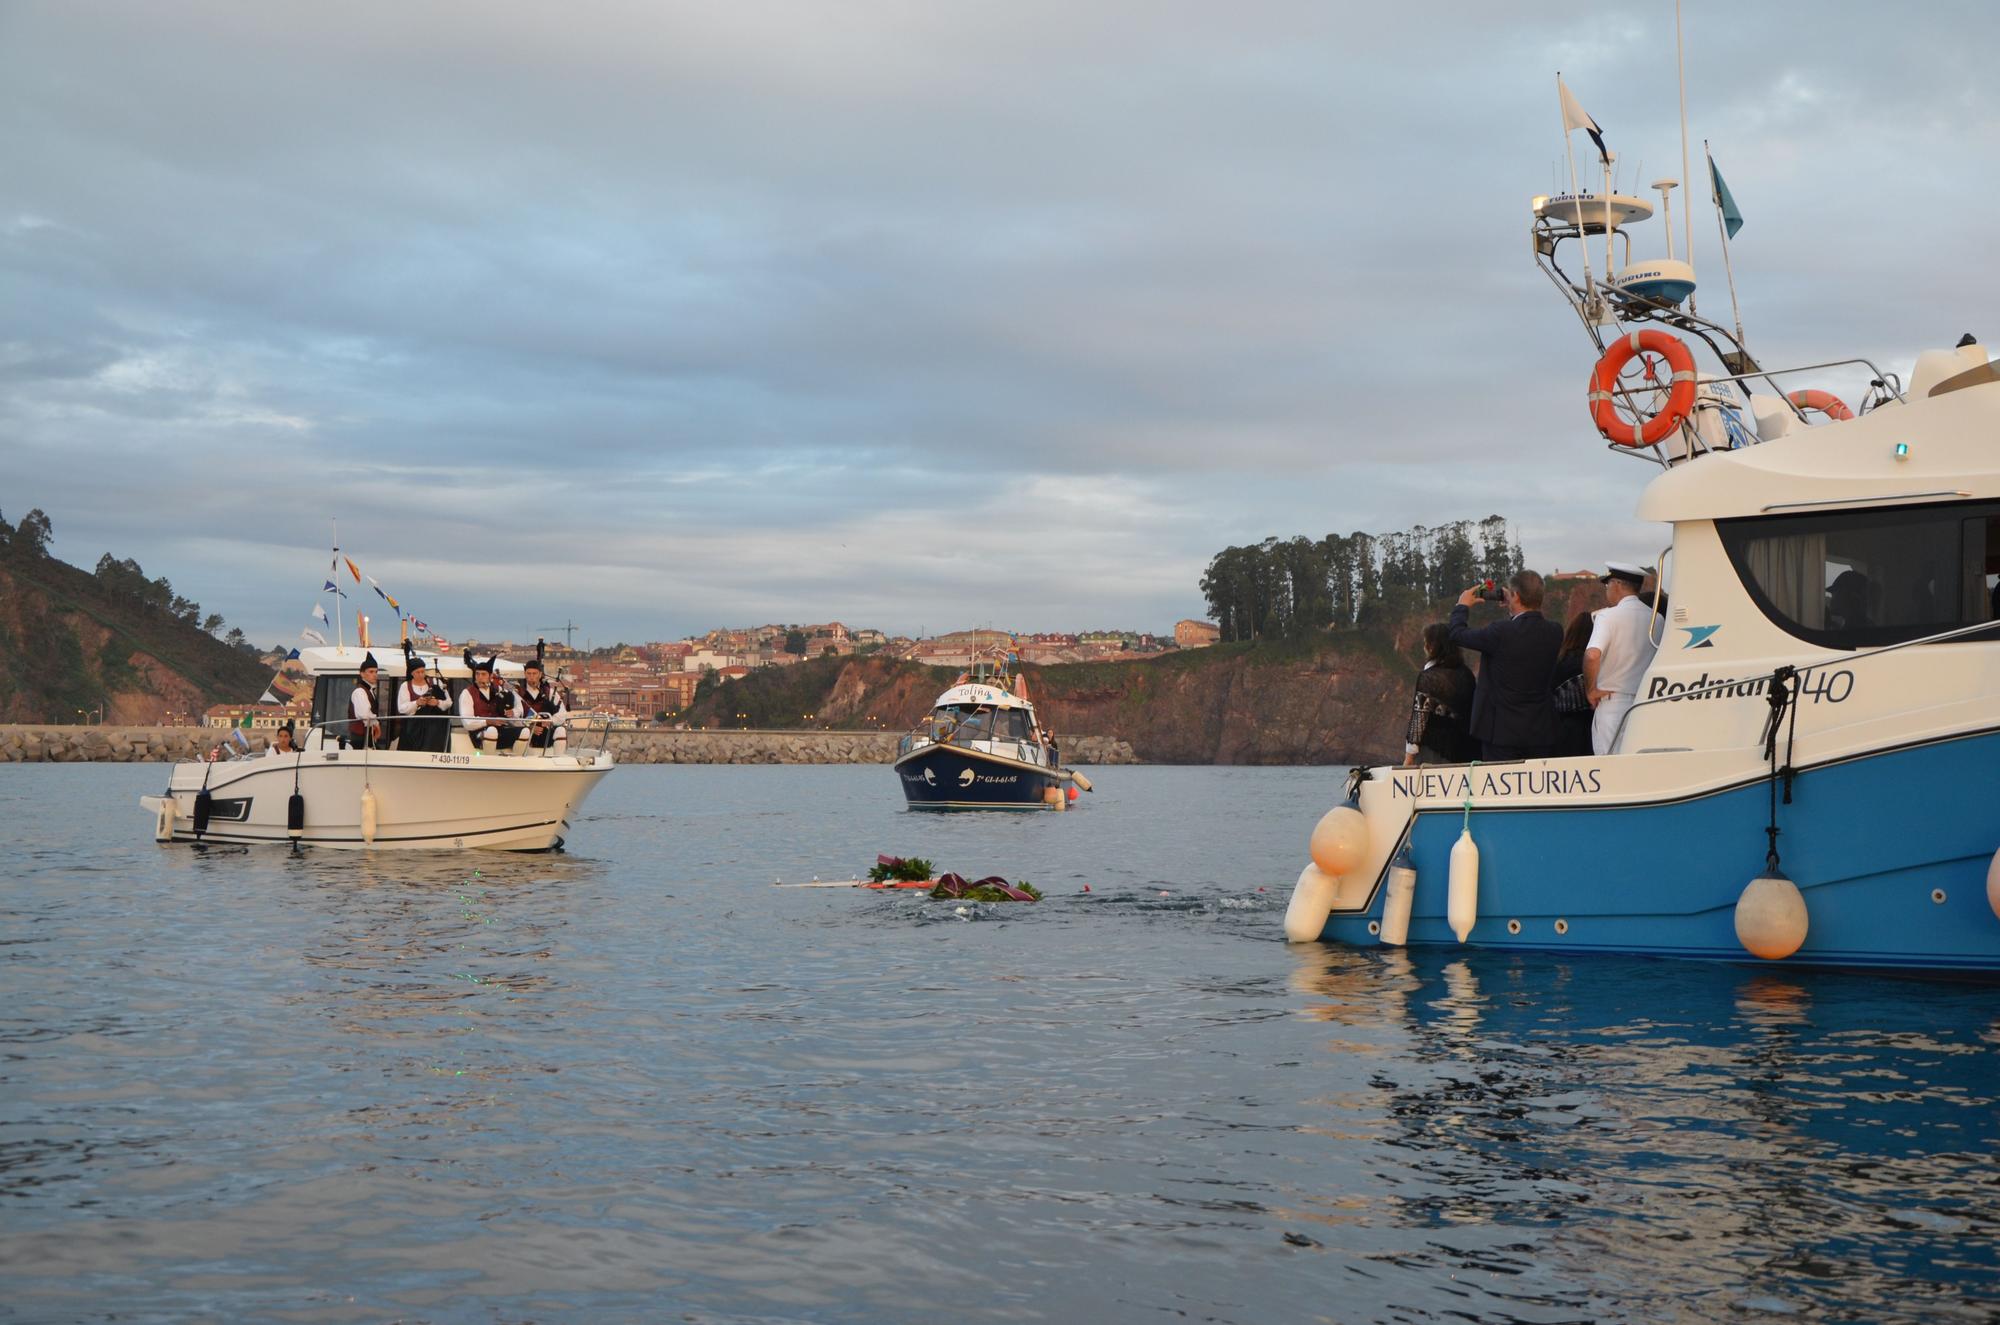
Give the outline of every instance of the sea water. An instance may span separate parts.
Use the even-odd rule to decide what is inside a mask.
[[[1312,824],[1337,795],[1337,769],[1105,768],[1075,813],[911,814],[885,767],[636,767],[617,771],[587,804],[563,855],[384,855],[155,845],[135,798],[163,783],[157,766],[0,766],[0,1318],[15,1320],[1373,1321],[1992,1320],[2000,1298],[2000,1000],[1994,986],[1744,965],[1285,945],[1279,923]],[[880,853],[926,856],[945,869],[1034,881],[1041,904],[963,905],[913,895],[772,885],[860,875]]]

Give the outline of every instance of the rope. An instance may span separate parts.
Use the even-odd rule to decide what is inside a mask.
[[[1777,758],[1777,733],[1784,722],[1787,707],[1791,709],[1792,733],[1795,738],[1796,700],[1799,683],[1797,669],[1790,665],[1782,665],[1773,672],[1767,698],[1770,707],[1764,737],[1765,755],[1768,763],[1769,813],[1766,831],[1768,841],[1766,862],[1767,870],[1776,872],[1781,864],[1777,843],[1780,833],[1777,816],[1780,769]],[[1791,803],[1790,785],[1793,774],[1790,762],[1791,740],[1788,736],[1787,761],[1784,769],[1785,803]]]

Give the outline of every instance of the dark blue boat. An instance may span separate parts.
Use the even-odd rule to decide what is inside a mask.
[[[963,679],[938,697],[931,714],[900,742],[895,767],[910,809],[1065,809],[1073,787],[1089,787],[1080,776],[1059,766],[1055,746],[1036,722],[1034,710],[1018,680],[1014,688]]]

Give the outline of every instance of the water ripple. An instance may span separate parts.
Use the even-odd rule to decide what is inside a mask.
[[[1690,1321],[1761,1317],[1909,1322],[1990,1320],[2000,1296],[2000,1021],[1987,986],[1672,963],[1286,948],[1277,925],[1309,825],[1333,792],[1324,770],[1115,769],[1078,814],[907,815],[882,769],[629,769],[607,783],[564,855],[379,857],[155,848],[131,799],[157,782],[156,769],[0,766],[17,827],[0,913],[0,1314],[29,1319],[424,1321],[681,1317],[708,1322],[993,1320]],[[916,895],[770,888],[772,878],[849,877],[883,850],[1038,882],[1042,904],[940,904]]]

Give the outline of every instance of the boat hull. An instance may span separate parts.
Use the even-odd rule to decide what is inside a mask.
[[[1049,789],[1065,790],[1069,779],[1066,773],[957,746],[933,744],[904,755],[894,765],[910,809],[1010,809],[1029,810],[1049,808]]]
[[[531,758],[349,750],[292,760],[274,757],[212,764],[188,763],[175,766],[167,794],[141,798],[141,805],[159,817],[166,799],[172,801],[171,835],[155,830],[157,840],[181,843],[291,843],[338,849],[403,850],[545,850],[560,844],[580,804],[615,764],[608,754]],[[304,828],[296,839],[288,831],[288,808],[295,785],[304,802]],[[202,832],[195,832],[196,797],[206,786],[211,814]],[[375,810],[373,834],[364,834],[363,789],[372,794]]]
[[[1810,923],[1803,947],[1779,964],[2000,972],[2000,920],[1987,901],[1986,874],[2000,844],[2000,819],[1992,812],[2000,734],[1989,730],[1846,758],[1799,772],[1790,803],[1777,806],[1783,869],[1804,895]],[[1762,872],[1772,793],[1767,779],[1753,779],[1710,791],[1635,801],[1481,809],[1475,801],[1469,828],[1479,851],[1477,918],[1465,941],[1482,947],[1604,952],[1753,962],[1734,934],[1734,905],[1747,882]],[[1418,875],[1407,938],[1411,944],[1457,944],[1446,920],[1449,859],[1466,819],[1462,808],[1420,803],[1382,837],[1406,834]],[[1386,893],[1386,861],[1347,908],[1336,903],[1321,938],[1352,945],[1378,944]],[[1539,761],[1514,767],[1527,784],[1559,785],[1595,775],[1584,761]],[[1388,856],[1401,841],[1384,841],[1377,855]]]

